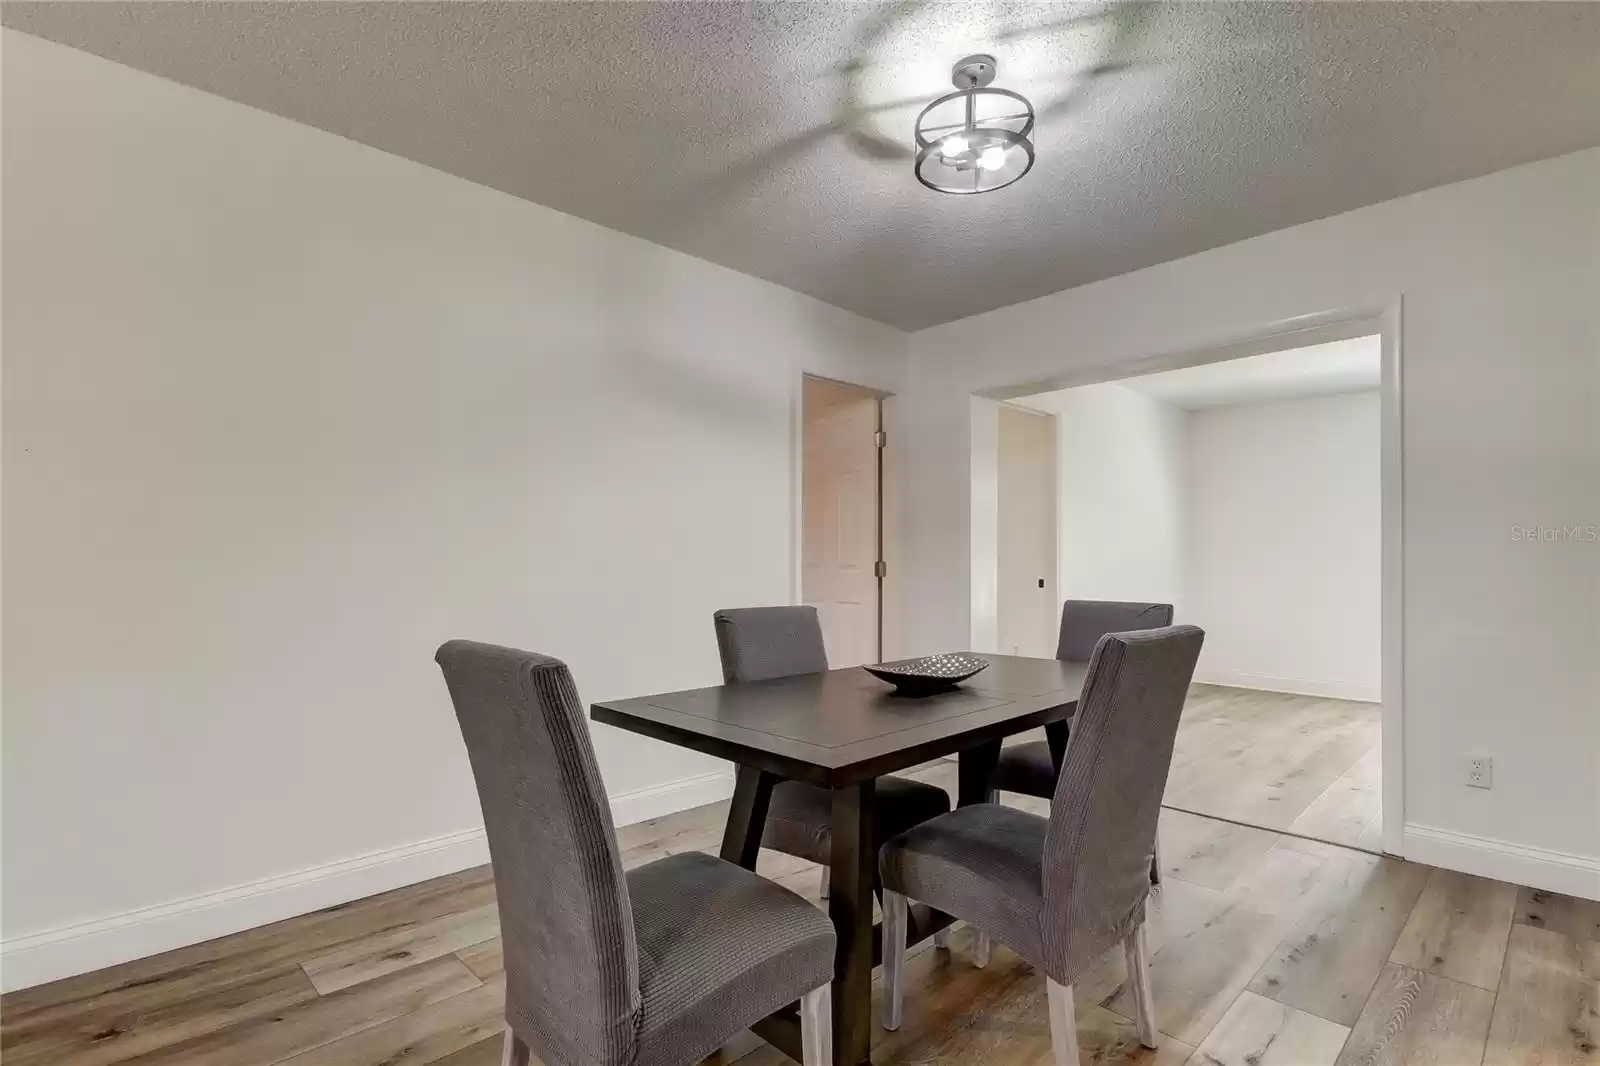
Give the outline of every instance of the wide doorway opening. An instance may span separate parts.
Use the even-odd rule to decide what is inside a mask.
[[[1109,381],[1015,397],[999,404],[996,630],[1002,652],[1019,639],[1050,642],[1064,600],[1112,600],[1173,604],[1175,621],[1200,625],[1208,634],[1177,741],[1164,801],[1175,822],[1194,814],[1379,853],[1383,850],[1383,701],[1384,542],[1382,337],[1376,332]],[[1049,475],[1038,474],[1025,449],[1005,447],[1007,422],[1031,418],[1051,425],[1054,455]],[[1006,486],[1028,479],[1051,488],[1049,515],[1007,504]],[[1023,579],[1018,567],[1038,568],[1035,541],[1054,545],[1051,573]],[[1038,610],[1039,590],[1052,587],[1047,611]]]

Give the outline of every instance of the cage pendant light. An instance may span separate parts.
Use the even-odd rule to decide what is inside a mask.
[[[997,62],[992,55],[978,54],[961,59],[953,68],[952,80],[957,90],[934,101],[921,111],[915,125],[916,156],[914,166],[917,179],[928,188],[949,194],[972,194],[993,191],[1014,183],[1030,171],[1036,155],[1030,138],[1036,116],[1031,102],[1016,92],[991,86],[997,72]]]

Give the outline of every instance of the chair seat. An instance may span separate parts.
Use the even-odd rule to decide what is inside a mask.
[[[1044,968],[1040,917],[1043,903],[1043,862],[1048,819],[998,804],[976,804],[958,808],[884,842],[879,854],[880,874],[884,888],[925,903],[965,921],[1002,942],[1035,965]]]
[[[1054,798],[1057,775],[1048,744],[1042,740],[1008,746],[1002,749],[991,780],[993,789],[1048,799]]]
[[[763,836],[764,846],[821,864],[831,863],[831,792],[824,788],[801,781],[783,781],[774,786]],[[949,811],[951,806],[948,794],[940,787],[917,780],[889,776],[877,779],[873,814],[875,845],[930,819]]]
[[[660,859],[626,873],[638,952],[641,1003],[637,1063],[695,1063],[744,1029],[832,979],[837,941],[829,917],[794,893],[750,871],[702,853],[685,853]]]

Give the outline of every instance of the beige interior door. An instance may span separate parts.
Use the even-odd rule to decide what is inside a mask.
[[[803,400],[802,502],[802,600],[818,609],[830,664],[837,667],[880,661],[880,580],[877,567],[880,548],[879,398],[874,392],[822,379],[805,377]]]
[[[1056,416],[1000,404],[998,428],[998,565],[997,612],[998,646],[1002,653],[1047,657],[1055,655],[1059,605],[1056,588],[1057,530]]]

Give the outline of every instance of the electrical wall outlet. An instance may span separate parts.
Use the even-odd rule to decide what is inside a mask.
[[[1491,789],[1493,776],[1492,769],[1492,758],[1488,756],[1481,756],[1471,755],[1466,758],[1466,773],[1465,784],[1469,787],[1485,789]]]

